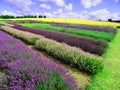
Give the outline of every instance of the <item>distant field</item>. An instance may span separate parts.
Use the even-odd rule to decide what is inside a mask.
[[[0,20],[0,58],[2,58],[0,62],[0,67],[1,71],[5,66],[5,75],[9,77],[7,79],[10,83],[4,83],[8,88],[12,88],[11,83],[18,86],[15,87],[22,87],[23,90],[26,87],[30,87],[34,90],[44,89],[49,90],[80,90],[78,89],[87,90],[119,90],[120,80],[119,82],[120,62],[119,52],[120,44],[119,40],[120,36],[120,29],[117,28],[120,24],[111,22],[96,21],[88,20],[76,19],[54,18],[46,18],[38,19],[34,18],[28,19],[29,18],[24,19],[18,19]],[[19,80],[14,77],[23,77]],[[24,88],[22,84],[27,84]],[[30,85],[26,83],[29,81]],[[29,45],[33,47],[31,49]]]
[[[89,29],[91,30],[85,29],[80,29],[68,28],[70,27],[67,28],[58,26],[54,26],[49,24],[45,24],[41,23],[43,24],[39,23],[26,23],[24,24],[24,23],[20,25],[31,27],[34,27],[42,29],[46,29],[50,30],[63,32],[75,34],[80,35],[91,36],[97,38],[101,38],[109,41],[113,39],[111,38],[114,37],[114,33],[106,32],[108,33],[104,32],[103,32],[95,30]]]
[[[119,23],[109,22],[97,21],[91,20],[77,19],[71,19],[67,18],[69,19],[65,18],[36,18],[38,19],[34,18],[24,18],[20,19],[8,19],[9,20],[35,20],[39,21],[52,22],[66,23],[77,24],[81,24],[90,25],[103,26],[107,26],[114,27],[119,26]],[[1,18],[1,20],[2,20],[2,19]],[[6,19],[6,20],[7,20],[7,19]]]

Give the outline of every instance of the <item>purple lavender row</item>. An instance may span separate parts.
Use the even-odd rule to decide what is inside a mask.
[[[0,32],[0,68],[6,68],[5,72],[4,83],[3,81],[4,85],[2,87],[6,89],[4,90],[36,90],[34,89],[41,90],[48,90],[51,88],[54,90],[58,90],[56,89],[63,90],[68,90],[68,89],[72,90],[76,90],[78,89],[74,78],[68,74],[68,72],[64,67],[59,64],[57,64],[51,60],[49,59],[48,59],[37,52],[34,51],[23,44],[22,42],[18,41],[10,36],[1,31]]]
[[[98,38],[97,39],[93,37],[86,36],[78,35],[79,36],[75,35],[72,35],[68,33],[64,33],[58,32],[59,33],[63,34],[61,35],[69,36],[73,38],[76,38],[87,41],[94,43],[94,44],[102,46],[106,48],[108,47],[108,42],[106,40]],[[8,24],[16,25],[20,25],[18,24],[17,24],[11,21],[12,22],[8,22]]]
[[[48,22],[41,22],[43,21],[39,22],[41,21],[29,20],[22,20],[18,22],[23,23],[28,23],[26,22],[31,23],[48,23],[54,26],[59,26],[72,28],[81,29],[86,29],[90,30],[88,29],[92,30],[103,31],[115,33],[118,31],[114,28],[109,27],[97,26],[84,25],[80,25],[68,24],[62,23]],[[9,22],[8,21],[8,23],[9,23]]]
[[[115,33],[118,31],[114,28],[108,27],[99,26],[95,26],[81,25],[77,25],[69,24],[55,23],[50,23],[51,25],[56,26],[67,27],[79,29],[86,29],[90,30],[88,29],[93,30],[102,31]]]
[[[0,23],[0,26],[2,26],[4,25]]]
[[[18,25],[14,25],[14,28],[19,29],[23,31],[33,32],[31,33],[33,33],[42,35],[46,37],[47,38],[49,38],[55,40],[59,42],[64,42],[72,46],[78,47],[82,49],[87,52],[94,53],[95,54],[102,55],[106,50],[103,46],[97,45],[91,42],[84,40],[79,39],[77,38],[71,37],[64,35],[63,35],[60,33],[55,33],[53,32],[40,30],[27,27],[25,27]]]
[[[6,22],[10,24],[15,23],[41,23],[41,21],[31,20],[21,20],[17,21],[8,21]]]

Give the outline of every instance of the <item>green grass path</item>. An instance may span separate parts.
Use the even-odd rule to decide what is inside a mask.
[[[118,32],[113,41],[111,42],[109,47],[107,53],[103,56],[105,60],[104,62],[105,66],[102,72],[101,72],[97,74],[93,77],[92,78],[92,82],[87,88],[87,90],[120,90],[120,29],[118,29]]]

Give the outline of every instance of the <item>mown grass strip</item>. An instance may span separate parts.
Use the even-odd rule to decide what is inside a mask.
[[[92,37],[104,39],[110,41],[112,40],[115,34],[113,33],[109,33],[111,32],[107,33],[107,32],[96,31],[81,29],[67,28],[56,26],[51,26],[50,24],[36,23],[31,23],[33,24],[27,23],[23,23],[25,24],[21,24],[22,26],[35,27],[39,27],[41,30],[41,28],[44,29],[49,29],[50,30],[62,32],[75,34],[79,35],[90,36]]]
[[[120,50],[119,52],[120,48],[120,29],[118,29],[118,32],[114,39],[110,44],[110,45],[106,54],[103,55],[105,56],[103,56],[105,60],[104,62],[105,66],[104,64],[104,70],[103,68],[102,72],[99,73],[92,77],[92,82],[87,88],[87,90],[120,90]]]
[[[50,39],[45,38],[39,35],[36,35],[28,32],[24,32],[10,27],[5,26],[1,26],[1,29],[4,31],[16,36],[17,37],[22,39],[29,42],[30,39],[34,37],[35,39],[35,37],[39,37],[39,39],[34,42],[35,44],[35,48],[44,50],[51,55],[64,61],[64,63],[66,63],[72,66],[74,66],[79,70],[92,74],[94,74],[102,70],[103,68],[103,64],[101,58],[98,57],[94,55],[92,55],[83,51],[79,49],[74,47],[70,47],[69,45],[61,43],[59,43]],[[25,36],[27,35],[27,37],[28,35],[27,40]],[[31,35],[30,37],[28,36]]]
[[[58,26],[70,28],[81,29],[93,30],[100,31],[109,32],[116,33],[117,30],[114,28],[109,27],[97,26],[84,25],[78,24],[79,25],[72,24],[58,23],[48,23],[54,26]]]

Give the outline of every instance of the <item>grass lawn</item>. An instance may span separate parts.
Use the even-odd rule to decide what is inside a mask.
[[[93,75],[92,82],[87,88],[87,90],[120,90],[120,29],[118,29],[118,32],[114,39],[110,44],[110,45],[106,54],[104,55],[103,56],[105,60],[104,62],[105,66],[102,72],[99,73],[94,76]]]

